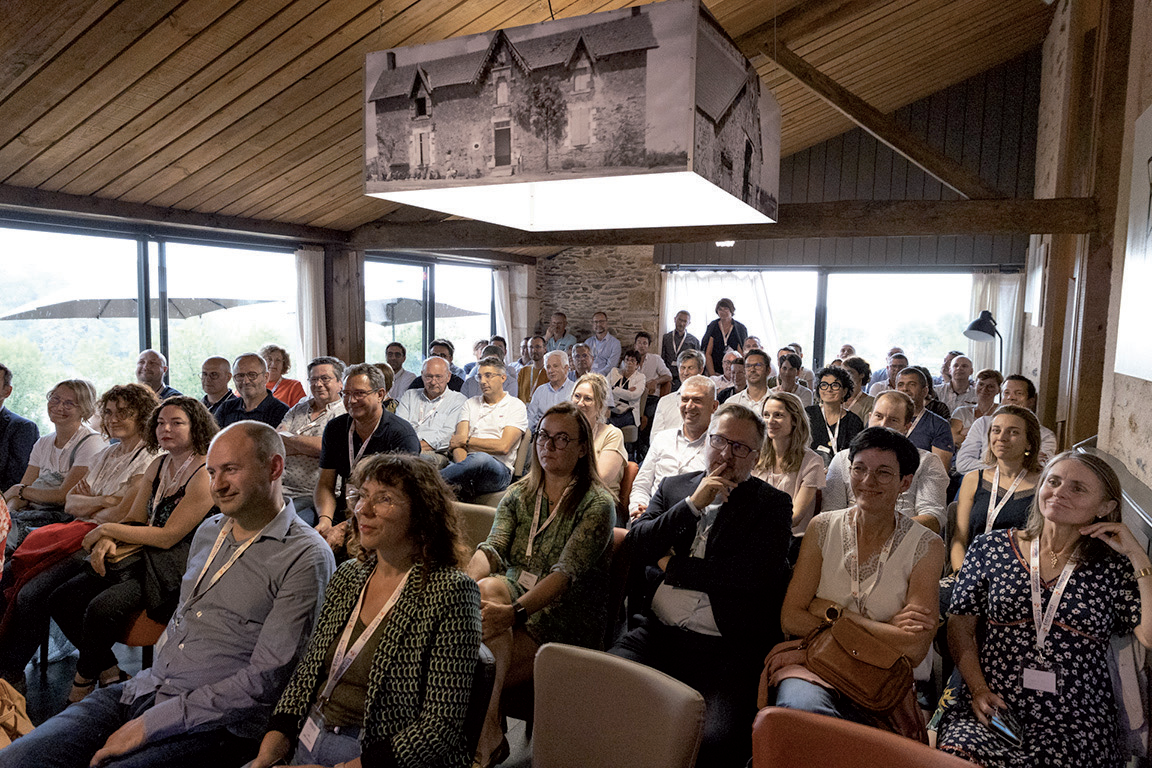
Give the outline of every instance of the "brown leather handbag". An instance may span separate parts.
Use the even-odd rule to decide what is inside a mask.
[[[914,686],[912,666],[908,658],[884,643],[858,624],[848,619],[836,619],[824,623],[808,634],[801,645],[806,651],[806,667],[860,707],[879,714],[890,713]]]

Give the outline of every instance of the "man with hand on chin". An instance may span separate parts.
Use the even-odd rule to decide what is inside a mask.
[[[697,766],[745,765],[751,753],[751,725],[755,714],[758,677],[767,651],[782,637],[778,619],[789,576],[787,553],[791,536],[791,497],[750,475],[758,459],[765,432],[763,421],[747,407],[729,403],[720,409],[707,440],[706,469],[665,478],[644,513],[633,523],[628,535],[633,554],[633,597],[629,604],[640,608],[644,615],[632,617],[638,623],[612,648],[611,653],[652,666],[697,689],[706,699],[706,721]],[[655,583],[644,583],[655,574]]]
[[[50,768],[163,765],[167,768],[236,767],[255,756],[269,716],[308,638],[327,583],[335,567],[333,556],[321,537],[298,518],[292,505],[282,497],[280,480],[284,465],[284,445],[272,427],[245,420],[217,434],[206,457],[213,501],[222,514],[208,518],[196,532],[189,555],[178,606],[157,646],[155,664],[126,682],[101,688],[0,751],[0,766]]]

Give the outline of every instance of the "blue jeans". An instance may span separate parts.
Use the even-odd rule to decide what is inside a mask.
[[[129,704],[120,704],[123,685],[117,684],[94,692],[78,704],[71,706],[0,751],[0,768],[87,768],[93,756],[116,730],[148,709],[153,703],[153,696],[142,697]],[[222,768],[241,765],[255,757],[259,744],[256,740],[240,738],[221,728],[184,733],[146,743],[137,749],[102,763],[102,768],[147,768],[152,765],[170,768],[196,768],[206,765]]]
[[[866,724],[873,724],[866,715],[851,701],[837,692],[799,678],[788,678],[780,681],[777,689],[776,706],[795,709]]]
[[[493,455],[481,452],[475,452],[470,454],[462,461],[448,466],[441,471],[442,476],[446,482],[457,490],[457,494],[462,501],[469,501],[481,495],[498,492],[505,489],[511,483],[511,471]]]
[[[292,765],[311,765],[334,766],[340,763],[351,761],[361,756],[360,744],[357,736],[337,733],[324,729],[318,734],[311,750],[307,749],[303,744],[298,742]],[[358,727],[354,732],[358,734]]]

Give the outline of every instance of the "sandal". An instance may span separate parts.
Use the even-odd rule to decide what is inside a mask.
[[[99,683],[99,687],[103,688],[120,683],[125,682],[130,679],[129,675],[118,667],[118,664],[113,666],[101,672],[98,678]]]
[[[68,705],[77,704],[94,691],[97,685],[97,679],[90,680],[82,677],[76,673],[67,701]]]

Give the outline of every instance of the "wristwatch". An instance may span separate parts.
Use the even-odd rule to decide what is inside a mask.
[[[525,625],[528,618],[528,613],[524,605],[518,602],[513,602],[514,618],[514,626],[520,627]]]
[[[842,614],[842,608],[834,605],[827,608],[825,616],[828,622],[834,622],[839,619]]]

